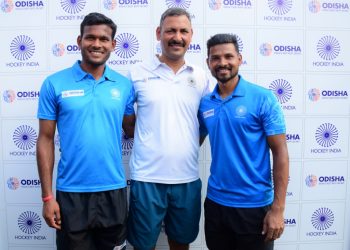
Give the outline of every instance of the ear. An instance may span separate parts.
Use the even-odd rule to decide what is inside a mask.
[[[160,41],[161,35],[161,28],[158,26],[156,30],[156,33],[157,41]]]
[[[115,48],[116,44],[117,44],[116,39],[113,39],[112,41],[112,45],[113,49],[112,52]]]
[[[239,65],[243,64],[242,63],[242,55],[240,52],[238,55]]]
[[[206,60],[207,65],[210,70],[209,63],[209,56]]]
[[[77,44],[80,49],[81,49],[81,42],[82,40],[80,34],[77,38]]]

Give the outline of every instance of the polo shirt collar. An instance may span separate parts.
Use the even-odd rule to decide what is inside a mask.
[[[229,97],[231,98],[241,96],[245,96],[246,90],[245,85],[246,87],[246,82],[240,74],[239,76],[239,80],[237,85],[233,92],[232,92],[230,96],[229,96],[224,99],[227,99]],[[218,91],[219,87],[218,83],[217,83],[213,91],[210,96],[212,100],[213,98],[217,99],[222,99],[219,94]]]
[[[152,62],[151,60],[151,64],[150,66],[151,70],[155,70],[162,65],[165,65],[165,63],[162,63],[159,59],[157,55],[156,54],[153,58]],[[185,67],[191,70],[193,70],[194,66],[186,61],[185,60],[185,64],[181,67],[183,68]]]
[[[73,68],[73,72],[75,80],[77,82],[82,80],[90,73],[85,72],[81,67],[80,65],[81,61],[79,60],[77,61],[76,61],[72,68]],[[102,77],[100,78],[112,81],[116,81],[112,73],[112,70],[106,65],[105,64],[105,69]]]

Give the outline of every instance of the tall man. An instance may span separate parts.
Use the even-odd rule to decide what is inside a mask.
[[[70,68],[65,69],[50,76],[44,81],[40,93],[38,113],[40,131],[37,146],[37,164],[42,187],[43,215],[47,224],[57,230],[57,246],[58,250],[77,249],[109,249],[124,249],[126,240],[127,200],[125,175],[121,160],[121,126],[125,108],[131,95],[132,86],[129,80],[106,66],[106,62],[115,46],[116,25],[112,20],[99,13],[91,13],[82,20],[77,41],[82,54],[82,61],[78,61]],[[56,199],[52,192],[52,181],[54,162],[54,140],[56,124],[59,132],[61,156],[58,166],[57,174]]]
[[[246,81],[238,73],[242,59],[235,36],[228,34],[217,34],[209,39],[207,43],[208,54],[207,63],[212,75],[216,78],[218,83],[213,92],[202,99],[199,111],[199,117],[201,125],[201,140],[209,133],[212,158],[207,194],[205,202],[205,233],[207,246],[211,250],[273,250],[273,241],[280,237],[284,228],[284,210],[289,168],[289,162],[285,136],[285,125],[283,116],[280,106],[272,92],[268,90]],[[271,178],[270,156],[269,152],[271,148],[273,159],[273,166],[272,170],[273,184]]]
[[[193,33],[189,13],[179,8],[170,8],[162,14],[159,26],[156,30],[156,35],[161,44],[162,54],[154,57],[151,61],[142,63],[130,70],[130,78],[133,84],[137,106],[137,118],[133,150],[130,161],[131,184],[128,229],[128,240],[136,249],[143,250],[153,249],[156,245],[163,219],[165,224],[165,231],[167,235],[170,249],[188,249],[190,243],[196,239],[199,229],[199,223],[201,207],[201,182],[198,169],[199,135],[199,126],[197,115],[200,100],[208,91],[208,82],[203,70],[185,61],[184,57],[192,38]],[[125,121],[130,127],[125,131],[130,137],[133,133],[133,126],[136,116],[131,114]]]

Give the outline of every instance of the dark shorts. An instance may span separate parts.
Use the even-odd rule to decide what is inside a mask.
[[[57,230],[56,241],[58,250],[111,250],[117,246],[121,247],[115,249],[125,249],[126,237],[127,207],[127,193],[126,188],[108,191],[88,193],[74,193],[57,191],[56,196],[60,207],[62,226],[62,230]]]
[[[272,250],[274,245],[273,241],[265,242],[265,236],[261,234],[262,232],[264,218],[267,212],[270,208],[270,204],[269,206],[254,208],[237,208],[229,207],[218,204],[207,198],[206,199],[204,204],[205,214],[205,236],[208,249],[213,250]]]
[[[145,250],[154,248],[156,243],[164,220],[165,231],[169,239],[181,244],[189,244],[195,240],[199,231],[199,224],[201,209],[201,181],[199,179],[193,182],[181,184],[167,184],[151,183],[136,181],[131,181],[129,214],[128,223],[128,240],[135,248]]]

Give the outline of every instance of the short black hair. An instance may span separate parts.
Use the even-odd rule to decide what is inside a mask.
[[[113,21],[113,20],[100,13],[94,12],[92,12],[85,16],[80,26],[80,35],[83,36],[85,26],[100,25],[104,24],[108,26],[112,29],[112,38],[113,40],[117,30],[117,26]]]
[[[210,48],[216,45],[222,44],[231,43],[233,44],[237,52],[240,53],[239,51],[239,47],[236,35],[225,33],[221,33],[223,34],[217,34],[213,36],[208,39],[207,44],[207,53],[209,58],[209,54]]]
[[[166,17],[173,16],[181,16],[183,15],[187,17],[191,24],[191,19],[190,15],[185,9],[174,7],[170,8],[168,8],[161,16],[160,20],[160,24],[159,27],[161,28]]]

